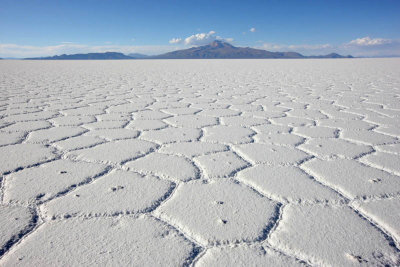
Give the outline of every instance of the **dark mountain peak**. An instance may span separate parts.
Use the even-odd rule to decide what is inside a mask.
[[[225,48],[227,47],[232,48],[234,47],[230,44],[221,40],[215,40],[208,45],[209,46],[215,48]]]

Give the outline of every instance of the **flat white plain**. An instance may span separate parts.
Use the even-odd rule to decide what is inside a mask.
[[[312,59],[306,60],[155,60],[121,61],[0,61],[0,170],[1,174],[0,209],[0,266],[72,265],[231,266],[288,266],[307,265],[330,266],[400,266],[400,83],[400,59]]]

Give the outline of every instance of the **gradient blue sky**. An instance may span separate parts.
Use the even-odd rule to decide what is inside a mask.
[[[275,51],[297,51],[306,54],[315,54],[335,52],[365,56],[400,55],[400,1],[391,0],[337,1],[277,1],[117,1],[106,0],[76,1],[0,0],[0,57],[18,57],[50,55],[64,53],[118,51],[126,53],[135,52],[153,54],[204,44],[217,38],[228,40],[235,45],[255,47]]]

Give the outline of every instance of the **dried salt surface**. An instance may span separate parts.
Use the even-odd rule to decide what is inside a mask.
[[[400,265],[399,215],[400,185],[399,155],[400,93],[400,59],[345,59],[341,60],[263,60],[73,61],[0,61],[0,155],[0,266],[75,265],[137,265],[278,266],[307,265],[338,266],[361,265]]]
[[[302,168],[314,175],[316,179],[329,186],[343,193],[350,198],[365,198],[373,196],[377,196],[396,195],[400,194],[400,179],[399,177],[375,168],[360,163],[356,161],[345,159],[338,159],[330,161],[324,161],[317,159],[302,164]]]
[[[201,135],[201,133],[199,129],[186,128],[173,128],[169,127],[171,128],[167,128],[159,130],[148,131],[144,132],[141,136],[142,139],[147,140],[161,144],[165,144],[179,142],[184,142],[197,140]]]
[[[337,158],[348,158],[353,159],[362,155],[367,154],[373,152],[373,148],[369,146],[356,144],[339,139],[335,138],[328,139],[313,139],[304,144],[300,145],[299,148],[317,157],[330,159]]]
[[[239,180],[250,185],[271,198],[284,202],[312,202],[316,203],[321,202],[336,202],[342,199],[339,195],[327,187],[323,186],[319,184],[303,171],[297,167],[289,166],[279,166],[257,165],[257,166],[249,168],[238,173],[237,178]]]
[[[125,121],[114,121],[109,120],[105,121],[98,121],[84,125],[84,127],[90,130],[104,130],[115,129],[120,129],[126,125],[128,123]]]
[[[114,215],[121,214],[128,214],[136,212],[142,212],[153,209],[161,201],[169,195],[172,189],[173,183],[158,179],[153,176],[142,176],[133,172],[120,171],[118,170],[94,181],[93,183],[81,187],[62,198],[58,198],[42,206],[43,214],[49,218],[55,218],[81,215],[88,216]]]
[[[310,158],[311,156],[295,148],[285,147],[276,145],[264,144],[253,143],[249,144],[235,146],[234,148],[243,158],[249,161],[254,164],[264,163],[274,165],[289,165],[301,163],[305,160]]]
[[[42,121],[38,120],[40,121],[32,121],[16,122],[10,125],[4,127],[0,129],[3,132],[29,132],[42,129],[49,128],[51,127],[51,123],[47,121]]]
[[[317,205],[311,206],[299,206],[289,205],[285,210],[276,231],[272,233],[270,240],[271,245],[280,249],[289,254],[305,259],[313,265],[324,266],[358,266],[362,265],[375,266],[395,266],[400,264],[400,255],[395,247],[391,246],[383,234],[366,220],[357,215],[354,211],[347,207],[329,207]],[[317,235],[318,237],[312,238]]]
[[[208,126],[218,125],[218,121],[216,118],[204,116],[196,115],[180,115],[182,116],[177,116],[170,118],[164,120],[164,121],[173,126],[178,127],[185,127],[202,128]]]
[[[337,137],[338,133],[338,129],[320,126],[312,126],[308,127],[302,127],[294,128],[294,133],[298,135],[302,136],[306,138],[333,138]]]
[[[32,234],[14,250],[9,253],[2,262],[5,266],[55,266],[59,265],[86,266],[92,265],[115,266],[178,266],[186,264],[194,249],[193,245],[175,230],[153,219],[149,218],[118,217],[114,218],[71,219],[63,221],[51,221],[46,223]]]
[[[0,205],[0,257],[4,254],[8,247],[18,240],[18,235],[22,235],[34,226],[33,220],[34,220],[32,213],[26,207],[16,206],[10,206]]]
[[[126,165],[130,170],[134,170],[143,173],[150,173],[169,179],[181,181],[187,181],[198,178],[198,169],[188,160],[184,158],[173,155],[169,155],[158,153],[152,153],[152,154],[134,161],[126,164]]]
[[[249,242],[263,239],[265,234],[271,225],[276,220],[277,212],[277,207],[276,203],[254,192],[231,181],[222,180],[209,183],[198,182],[194,182],[180,186],[172,197],[165,204],[156,210],[157,214],[182,229],[199,242],[204,245],[228,244],[246,241]]]
[[[93,130],[86,133],[86,136],[95,136],[109,140],[117,140],[130,139],[135,138],[139,136],[139,131],[132,130],[130,129],[117,128],[115,129],[109,129]]]
[[[294,134],[273,133],[269,134],[268,134],[261,133],[254,136],[254,139],[256,143],[263,143],[281,145],[292,146],[296,146],[303,143],[305,139],[301,137]]]
[[[43,145],[37,144],[16,144],[16,145],[0,147],[0,155],[2,155],[2,159],[0,162],[0,173],[5,173],[41,163],[54,159],[56,156],[54,153],[54,149]]]
[[[204,256],[200,258],[198,262],[196,262],[195,266],[216,266],[220,267],[229,266],[247,266],[251,263],[251,266],[275,266],[279,267],[296,266],[306,266],[305,264],[295,260],[294,258],[290,258],[276,252],[268,248],[262,247],[256,247],[237,246],[232,248],[228,247],[218,247],[209,249]]]
[[[78,126],[89,123],[95,122],[96,120],[94,116],[65,116],[61,117],[58,117],[48,120],[53,123],[57,126]]]
[[[1,132],[0,130],[0,146],[10,145],[20,143],[25,139],[26,135],[24,132]]]
[[[177,143],[169,144],[162,146],[159,150],[159,152],[175,154],[186,156],[186,157],[191,158],[197,156],[208,154],[225,151],[229,149],[226,145],[220,144],[201,142],[183,142],[181,143]]]
[[[168,126],[165,122],[157,120],[134,120],[130,122],[129,123],[129,124],[124,127],[127,129],[141,130],[145,131],[152,130],[157,130],[165,128]]]
[[[245,161],[232,152],[225,152],[215,153],[208,155],[200,156],[194,159],[194,160],[200,167],[203,171],[205,176],[209,178],[219,178],[233,176],[233,174],[250,165]]]
[[[131,139],[127,139],[98,145],[94,147],[79,150],[70,152],[69,154],[77,159],[75,160],[85,160],[97,162],[109,163],[118,164],[122,164],[128,161],[133,160],[137,158],[145,155],[153,151],[158,146],[155,144],[147,141]]]
[[[90,136],[80,135],[82,136],[73,137],[60,141],[52,143],[53,146],[61,150],[68,151],[69,151],[86,148],[95,146],[96,145],[107,142],[103,139],[95,136]]]
[[[209,127],[205,128],[205,134],[203,138],[204,141],[212,142],[217,143],[222,143],[237,144],[248,143],[252,141],[252,136],[256,133],[250,129],[242,127],[232,126],[219,126]]]
[[[388,199],[373,200],[366,202],[357,202],[353,205],[358,209],[377,222],[385,229],[390,233],[391,233],[398,243],[400,242],[400,198],[386,198]],[[388,209],[392,212],[387,212]]]
[[[67,139],[71,137],[79,136],[80,135],[88,131],[84,129],[79,127],[60,127],[62,126],[48,129],[38,130],[31,133],[27,138],[27,142],[32,143],[50,143]]]
[[[45,201],[56,196],[56,194],[61,193],[81,183],[86,183],[96,176],[102,174],[105,170],[105,166],[98,164],[82,162],[74,162],[67,160],[58,160],[46,163],[34,168],[25,169],[20,172],[10,174],[5,178],[3,202],[15,202],[21,204],[28,204],[35,201]]]
[[[395,154],[388,153],[382,152],[376,152],[376,153],[368,155],[362,159],[363,162],[380,169],[382,169],[391,173],[393,173],[399,176],[400,176],[400,156]]]

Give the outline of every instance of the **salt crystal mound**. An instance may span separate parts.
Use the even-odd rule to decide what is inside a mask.
[[[329,265],[338,266],[361,265],[400,265],[395,255],[400,255],[399,225],[400,171],[398,166],[400,150],[400,59],[358,59],[322,60],[270,60],[88,61],[0,61],[0,173],[1,252],[0,265],[181,265],[245,266],[266,265]]]
[[[178,266],[185,265],[190,258],[195,248],[191,243],[175,230],[151,218],[137,218],[126,217],[122,218],[96,218],[85,220],[79,218],[62,221],[51,221],[46,223],[27,238],[26,242],[19,244],[17,249],[8,254],[2,261],[2,265],[9,266],[17,265],[22,266],[47,266],[64,265],[85,266],[94,265],[117,266]]]

